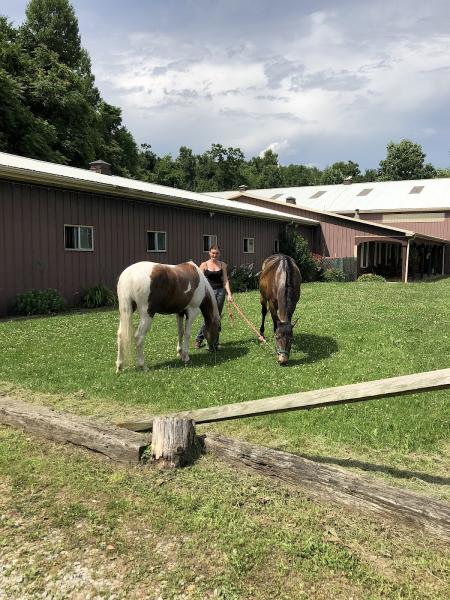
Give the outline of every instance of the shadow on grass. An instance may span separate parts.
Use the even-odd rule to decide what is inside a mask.
[[[302,333],[295,336],[291,351],[291,356],[288,365],[293,366],[297,365],[310,364],[326,358],[338,351],[339,347],[335,339],[328,336],[321,336]],[[298,350],[306,354],[306,356],[302,358],[292,358]]]
[[[240,341],[236,342],[228,342],[220,345],[220,349],[216,352],[208,352],[205,347],[199,350],[190,350],[190,361],[187,365],[188,368],[197,368],[205,366],[212,366],[240,358],[248,353],[249,349],[245,342]],[[156,369],[172,368],[176,369],[185,368],[184,364],[178,356],[174,359],[152,364],[149,370]]]
[[[314,455],[310,455],[302,453],[301,456],[309,460],[324,464],[336,465],[346,467],[357,468],[367,472],[381,472],[402,479],[418,479],[425,482],[440,485],[450,485],[450,478],[412,471],[399,469],[394,467],[369,463],[353,459],[342,459],[331,457],[327,457]]]

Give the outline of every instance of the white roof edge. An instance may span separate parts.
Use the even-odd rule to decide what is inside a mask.
[[[241,214],[270,220],[293,221],[309,226],[317,226],[319,221],[285,213],[268,208],[258,207],[240,202],[234,202],[203,194],[112,175],[104,175],[90,170],[42,161],[0,152],[0,174],[11,179],[43,184],[59,184],[84,191],[109,193],[115,195],[125,195],[137,198],[152,198],[170,204],[175,204],[181,206],[195,206],[226,213]]]

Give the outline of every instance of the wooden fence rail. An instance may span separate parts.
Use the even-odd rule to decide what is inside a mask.
[[[197,424],[279,413],[289,411],[318,408],[326,406],[358,402],[442,389],[450,388],[450,369],[442,369],[433,371],[361,383],[297,393],[281,396],[189,411],[179,412],[168,416],[191,419]],[[141,431],[151,431],[153,416],[143,421],[131,421],[117,424],[120,426],[136,432]]]

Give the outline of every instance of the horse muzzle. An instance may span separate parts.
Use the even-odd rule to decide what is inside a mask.
[[[284,353],[278,353],[277,360],[280,365],[285,365],[287,364],[289,360],[289,356],[287,353],[283,352]]]

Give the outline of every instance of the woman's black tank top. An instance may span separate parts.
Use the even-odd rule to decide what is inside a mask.
[[[218,289],[223,288],[223,269],[215,270],[213,271],[206,268],[204,273],[210,284],[213,289]]]

